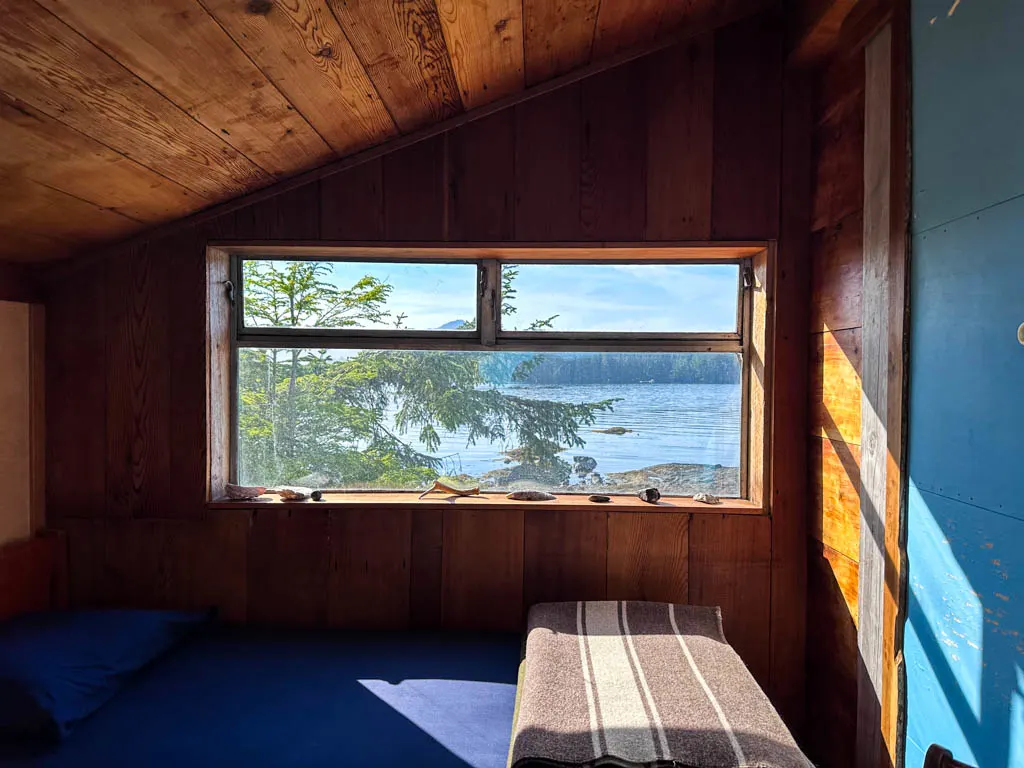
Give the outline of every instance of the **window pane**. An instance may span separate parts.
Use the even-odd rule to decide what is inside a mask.
[[[684,332],[737,332],[737,312],[739,269],[737,264],[570,264],[566,265],[536,264],[506,265],[502,266],[502,329],[509,331],[615,332],[675,333]]]
[[[477,299],[477,269],[476,264],[368,262],[326,262],[270,260],[245,260],[243,264],[245,326],[250,327],[285,327],[432,330],[467,330],[475,327]]]
[[[323,488],[419,490],[441,475],[480,486],[486,491],[541,489],[559,493],[631,493],[653,485],[666,494],[689,495],[702,491],[738,497],[740,484],[741,363],[738,355],[702,353],[566,353],[369,350],[251,349],[239,350],[239,476],[241,483],[270,486],[287,483]]]

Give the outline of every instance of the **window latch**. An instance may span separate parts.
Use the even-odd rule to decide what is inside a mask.
[[[745,266],[742,271],[743,286],[745,290],[751,290],[754,286],[754,273],[752,267],[749,266]]]
[[[227,298],[231,306],[235,306],[236,302],[235,293],[235,288],[233,284],[230,280],[226,280],[228,281],[223,281],[222,285],[224,286]]]

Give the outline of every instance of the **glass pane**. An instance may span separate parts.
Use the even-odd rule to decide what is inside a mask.
[[[261,260],[247,260],[243,262],[244,314],[246,327],[283,327],[430,330],[468,330],[475,327],[477,299],[477,269],[476,264],[368,262],[336,262]]]
[[[532,264],[506,265],[502,266],[502,329],[508,331],[621,332],[670,333],[691,332],[737,332],[737,312],[739,269],[737,264],[587,264],[573,265]]]
[[[321,488],[420,490],[442,475],[492,491],[542,489],[557,493],[631,493],[653,485],[666,494],[687,495],[703,491],[735,498],[740,488],[741,361],[738,355],[702,353],[571,353],[276,349],[239,350],[239,480],[244,484],[272,486],[283,482]]]

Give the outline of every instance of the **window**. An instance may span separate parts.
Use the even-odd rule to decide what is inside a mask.
[[[231,275],[237,293],[231,335],[235,367],[232,475],[242,484],[273,486],[287,483],[336,490],[423,490],[439,477],[497,492],[529,488],[559,493],[631,494],[653,485],[669,496],[709,492],[729,498],[747,495],[747,391],[751,261],[742,257],[704,261],[558,261],[529,254],[529,259],[314,259],[242,254],[232,256]]]

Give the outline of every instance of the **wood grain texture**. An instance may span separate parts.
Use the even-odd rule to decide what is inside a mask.
[[[0,176],[20,175],[94,205],[145,223],[164,222],[184,215],[209,202],[205,198],[110,149],[103,144],[35,109],[25,102],[0,92],[0,144],[5,148],[0,158]]]
[[[166,288],[169,264],[153,252],[154,245],[130,249],[107,263],[106,276],[107,447],[106,494],[112,515],[120,517],[146,516],[171,517],[170,437],[171,431],[169,362],[171,343],[169,334],[170,302]]]
[[[250,535],[247,563],[248,581],[248,621],[259,624],[298,626],[325,626],[328,618],[328,594],[330,553],[329,522],[328,513],[312,510],[293,513],[289,510],[256,508],[253,513],[254,519]]]
[[[143,5],[127,0],[39,0],[44,7],[159,92],[270,175],[279,175],[318,165],[334,156],[323,140],[235,44],[220,25],[192,0],[163,0],[157,5]]]
[[[446,200],[445,177],[447,136],[441,136],[415,145],[385,157],[383,162],[385,234],[388,240],[444,240],[446,224],[445,207]]]
[[[448,221],[447,236],[453,240],[482,241],[510,241],[514,238],[515,152],[515,115],[509,110],[462,127],[448,135]]]
[[[810,409],[810,434],[859,445],[861,440],[861,329],[855,328],[831,333],[815,334],[810,337]]]
[[[442,580],[442,624],[449,629],[521,630],[523,622],[523,540],[524,512],[520,509],[481,511],[451,509],[444,512]]]
[[[28,0],[4,0],[0,7],[6,23],[0,29],[0,73],[5,91],[51,116],[59,115],[62,122],[94,138],[101,136],[105,144],[203,196],[218,200],[265,183],[267,174],[203,126],[191,119],[164,97],[39,6]]]
[[[90,274],[51,287],[47,294],[46,369],[47,521],[52,524],[67,516],[102,517],[110,513],[106,486],[107,438],[107,387],[105,302],[106,290],[103,270],[95,270]]]
[[[767,15],[743,21],[718,31],[715,36],[714,165],[712,213],[712,237],[718,239],[749,237],[774,238],[778,237],[781,133],[781,101],[776,95],[781,91],[782,55],[777,16]]]
[[[808,461],[810,473],[811,499],[809,532],[812,537],[855,562],[859,559],[860,511],[860,446],[819,438],[810,438]]]
[[[66,255],[77,244],[96,242],[112,236],[123,236],[142,230],[143,224],[113,210],[103,208],[22,176],[0,176],[0,258],[16,261],[36,261]],[[59,219],[54,216],[55,210],[61,212]]]
[[[863,225],[861,212],[857,211],[837,223],[814,232],[811,238],[811,314],[810,331],[815,332],[835,331],[860,327],[863,321],[862,299],[863,279]]]
[[[315,239],[320,235],[320,192],[317,183],[313,183],[265,200],[236,212],[234,218],[234,236],[239,238],[276,240]]]
[[[532,85],[565,73],[586,63],[590,59],[600,0],[570,0],[554,3],[549,0],[524,0],[525,32],[525,71],[527,84]]]
[[[434,509],[416,511],[412,518],[411,547],[410,623],[413,628],[434,629],[441,627],[442,573],[443,525],[443,511]]]
[[[607,584],[608,600],[639,600],[688,603],[689,553],[688,536],[690,515],[667,512],[643,513],[608,513],[608,565]]]
[[[0,301],[11,301],[36,302],[41,300],[41,287],[37,272],[32,266],[25,264],[0,261]]]
[[[580,218],[581,106],[579,86],[571,86],[519,105],[515,108],[516,130],[516,187],[515,232],[517,240],[552,241],[578,241],[580,234]]]
[[[580,208],[581,236],[587,240],[630,241],[644,239],[646,201],[646,153],[645,70],[642,62],[633,62],[584,81],[581,87],[582,138],[581,155]]]
[[[464,106],[468,109],[490,102],[523,89],[525,85],[524,74],[523,3],[519,0],[436,0],[437,9]]]
[[[825,66],[820,69],[815,78],[815,115],[817,125],[832,121],[841,113],[846,114],[849,110],[857,108],[855,103],[863,97],[865,86],[865,65],[863,55],[838,55]]]
[[[603,511],[585,512],[536,510],[526,509],[525,514],[524,541],[524,603],[527,611],[532,604],[551,601],[601,600],[606,598],[608,535],[607,513]]]
[[[652,240],[711,238],[712,181],[714,158],[714,35],[708,34],[648,57],[644,63],[647,68],[647,106],[646,237]]]
[[[863,207],[864,189],[863,163],[864,149],[864,95],[859,93],[853,95],[844,107],[818,126],[815,133],[816,171],[815,175],[812,229],[816,230],[840,221]]]
[[[369,76],[400,130],[408,132],[428,123],[443,120],[463,110],[458,83],[445,41],[442,26],[433,0],[406,0],[400,3],[389,0],[327,0]]]
[[[602,0],[599,10],[592,51],[594,57],[608,56],[639,41],[655,37],[660,27],[663,10],[670,4],[660,0]]]
[[[346,172],[328,177],[319,181],[320,201],[320,238],[340,240],[384,240],[383,160],[378,159],[358,166]]]
[[[281,0],[265,6],[266,12],[254,12],[249,4],[232,0],[200,0],[202,5],[288,100],[290,106],[310,124],[335,153],[346,154],[380,142],[396,134],[395,124],[343,30],[325,0]]]
[[[857,565],[814,541],[809,543],[808,595],[807,694],[808,711],[815,713],[815,726],[808,729],[804,745],[809,756],[816,764],[847,768],[852,767],[856,729],[856,679],[858,663],[856,617],[856,593]]]
[[[403,629],[410,625],[410,592],[412,524],[412,509],[385,510],[355,509],[330,512],[330,542],[331,558],[328,585],[328,622],[331,626],[368,629]]]
[[[26,539],[33,533],[33,477],[32,473],[33,439],[32,401],[33,397],[31,306],[25,303],[0,301],[0,349],[3,355],[3,365],[0,369],[0,424],[4,425],[0,433],[0,475],[9,495],[0,513],[0,546],[9,542]]]
[[[689,530],[689,603],[696,605],[720,606],[722,612],[723,626],[727,639],[735,648],[760,684],[767,689],[770,676],[769,645],[763,641],[769,631],[771,607],[771,519],[764,517],[740,518],[726,515],[716,516],[693,516]]]
[[[812,168],[811,142],[813,115],[810,79],[800,73],[787,71],[783,84],[781,183],[779,237],[776,260],[775,314],[772,370],[771,489],[772,540],[770,686],[775,704],[790,727],[799,732],[804,722],[804,684],[802,663],[805,657],[807,497],[807,440],[800,436],[808,429],[808,358],[805,344],[809,326],[810,274],[808,239]]]

